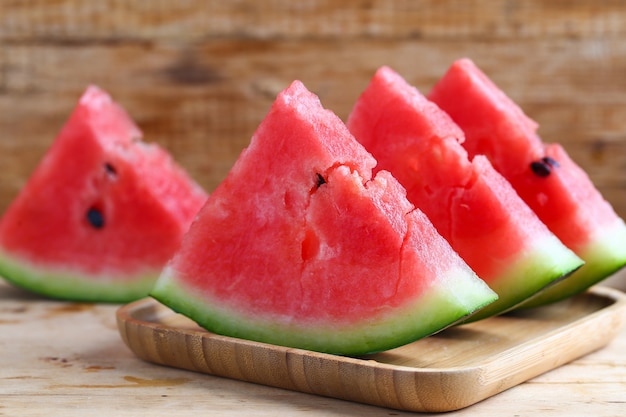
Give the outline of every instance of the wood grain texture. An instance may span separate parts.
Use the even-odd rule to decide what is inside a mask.
[[[349,416],[358,417],[391,416],[412,416],[416,414],[276,388],[156,365],[139,359],[122,341],[115,320],[118,305],[72,303],[44,299],[0,281],[0,401],[2,413],[8,416],[48,417],[52,416],[75,417],[111,415],[122,417],[132,416],[171,417],[221,416],[308,417]],[[487,417],[547,415],[557,417],[585,416],[612,417],[623,415],[626,386],[626,326],[606,347],[460,411],[447,413],[446,417]],[[589,331],[582,338],[595,338],[595,332]],[[199,348],[198,344],[190,343],[191,352]],[[420,414],[424,416],[442,414]]]
[[[0,34],[2,38],[13,40],[84,40],[146,39],[196,41],[210,37],[293,38],[377,37],[392,38],[506,38],[560,36],[573,37],[619,35],[625,35],[626,9],[621,1],[595,1],[583,0],[546,2],[539,0],[516,2],[504,0],[398,0],[350,0],[339,2],[331,0],[316,0],[301,2],[278,0],[247,1],[241,0],[225,2],[215,1],[187,0],[175,2],[144,0],[104,0],[96,3],[77,0],[15,0],[2,2],[0,10]]]
[[[215,335],[199,329],[192,321],[174,313],[152,299],[146,299],[121,307],[117,313],[119,331],[127,346],[142,359],[164,365],[287,389],[407,411],[428,412],[452,411],[467,407],[604,346],[618,334],[626,318],[626,296],[621,292],[599,287],[590,292],[550,306],[493,318],[445,330],[438,334],[395,349],[359,358],[344,357],[270,345]],[[579,335],[593,332],[593,337],[583,339]]]
[[[374,1],[246,2],[189,1],[171,2],[109,0],[98,2],[58,1],[7,1],[0,3],[0,159],[3,168],[0,186],[0,209],[4,209],[16,194],[70,113],[80,94],[89,83],[96,83],[110,92],[130,113],[144,131],[147,140],[165,145],[202,185],[211,190],[221,181],[269,107],[276,93],[298,78],[319,95],[324,105],[344,118],[378,66],[390,65],[425,93],[453,60],[464,55],[472,58],[540,124],[545,141],[561,141],[623,217],[626,213],[626,120],[626,6],[621,2],[576,1],[572,2],[446,1]]]
[[[618,1],[538,1],[515,2],[500,0],[345,1],[316,0],[304,2],[273,1],[154,1],[106,0],[98,2],[25,0],[0,2],[0,166],[0,211],[6,208],[60,129],[84,88],[92,82],[109,91],[129,112],[144,131],[146,140],[161,143],[210,192],[223,178],[269,108],[277,92],[297,78],[319,95],[324,105],[345,119],[356,99],[379,65],[390,65],[425,93],[454,59],[468,55],[540,124],[540,133],[546,141],[559,141],[585,170],[622,217],[626,214],[626,3]]]
[[[248,1],[189,0],[171,1],[135,0],[2,0],[0,4],[0,213],[9,204],[64,123],[82,91],[92,82],[108,90],[143,128],[146,140],[161,143],[209,191],[223,178],[269,107],[276,93],[297,78],[321,96],[323,104],[344,118],[378,66],[388,64],[425,92],[454,59],[465,55],[472,58],[541,125],[540,132],[546,141],[561,141],[623,217],[626,213],[626,2],[611,0],[529,1],[491,0],[308,0],[302,3],[282,0]],[[88,305],[44,300],[0,282],[0,414],[39,416],[137,416],[346,416],[415,415],[408,413],[153,365],[137,358],[122,342],[115,322],[116,305]],[[606,347],[447,417],[529,415],[614,417],[623,414],[626,388],[626,328]],[[301,387],[308,385],[302,362],[291,366]],[[387,358],[395,367],[408,361],[401,353]],[[198,357],[202,345],[189,341],[189,356]],[[612,279],[614,285],[626,288],[626,272]],[[379,397],[391,396],[393,392],[380,388]],[[591,329],[584,337],[597,337]]]

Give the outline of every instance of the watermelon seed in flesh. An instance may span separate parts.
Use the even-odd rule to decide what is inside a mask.
[[[553,168],[558,168],[559,164],[553,159],[549,157],[544,157],[540,160],[531,162],[530,167],[533,173],[539,177],[546,177],[550,175]]]
[[[126,302],[147,296],[167,260],[173,255],[189,225],[207,197],[206,192],[159,146],[142,142],[140,131],[122,107],[115,103],[107,93],[95,86],[90,86],[81,97],[70,117],[25,185],[0,219],[0,274],[15,285],[48,297],[89,302]]]
[[[281,92],[223,182],[214,190],[187,233],[178,251],[165,268],[150,295],[174,310],[190,318],[211,332],[255,341],[344,355],[359,355],[393,348],[439,331],[494,301],[498,297],[468,266],[436,231],[426,216],[407,201],[405,190],[389,172],[379,172],[373,179],[371,171],[376,161],[349,133],[344,123],[297,80]],[[254,179],[265,178],[260,186]]]
[[[326,181],[323,176],[319,173],[316,173],[317,179],[317,186],[318,188],[322,185],[326,183]]]
[[[582,265],[582,261],[555,237],[519,197],[507,181],[494,169],[486,158],[478,156],[470,160],[461,144],[464,140],[463,133],[448,115],[427,99],[397,73],[388,67],[381,67],[356,103],[346,123],[353,134],[378,161],[377,169],[390,171],[406,188],[409,201],[425,212],[438,230],[476,273],[500,295],[498,300],[470,317],[467,321],[473,321],[506,312],[563,278]]]
[[[563,147],[557,143],[544,143],[537,132],[538,125],[484,73],[470,59],[464,58],[454,62],[429,93],[428,98],[438,104],[464,131],[466,140],[463,145],[470,155],[485,155],[496,169],[506,178],[521,197],[556,236],[567,246],[585,261],[584,265],[565,279],[524,303],[522,307],[534,307],[559,301],[579,293],[600,282],[626,265],[626,224],[603,197],[584,170],[571,159]]]
[[[117,175],[117,171],[113,165],[109,162],[105,162],[104,167],[105,170],[113,180]]]
[[[86,216],[89,223],[96,229],[100,229],[104,227],[105,223],[104,217],[100,209],[99,209],[95,207],[91,207],[87,212]]]

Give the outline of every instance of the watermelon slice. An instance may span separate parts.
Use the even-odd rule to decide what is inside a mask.
[[[388,67],[381,67],[357,101],[347,121],[349,130],[379,162],[376,169],[390,171],[406,189],[408,200],[425,213],[437,229],[468,264],[498,295],[499,299],[469,318],[475,320],[505,312],[581,266],[583,262],[557,239],[519,197],[509,183],[495,171],[487,159],[477,155],[471,162],[461,144],[464,139],[463,133],[450,117],[411,86],[398,74]]]
[[[112,101],[109,95],[95,86],[90,86],[83,95],[68,121],[24,187],[0,220],[0,274],[14,284],[50,297],[86,301],[123,302],[146,296],[159,275],[164,265],[178,247],[184,233],[208,196],[172,159],[164,149],[140,141],[141,132],[122,108]]]
[[[626,225],[596,188],[583,170],[571,160],[564,149],[558,144],[544,144],[536,132],[537,124],[526,116],[520,108],[509,98],[469,59],[462,59],[455,62],[434,87],[429,97],[448,113],[464,131],[467,139],[464,145],[470,155],[485,154],[495,167],[512,185],[525,202],[536,212],[538,216],[563,242],[585,261],[585,265],[565,280],[524,305],[529,306],[542,305],[560,300],[581,292],[612,274],[626,264]]]
[[[404,188],[386,171],[370,177],[375,160],[349,133],[345,125],[298,81],[294,81],[277,99],[224,181],[213,192],[183,240],[181,248],[167,266],[151,294],[172,309],[189,317],[211,332],[275,344],[346,355],[358,355],[392,348],[431,334],[468,315],[497,298],[436,231],[426,216],[407,201]]]

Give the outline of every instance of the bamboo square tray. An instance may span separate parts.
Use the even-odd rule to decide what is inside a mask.
[[[451,411],[466,407],[605,346],[615,337],[626,320],[626,295],[617,290],[596,286],[587,292],[553,305],[513,313],[451,328],[432,336],[395,349],[359,358],[346,357],[272,345],[222,336],[207,332],[185,317],[176,313],[149,297],[121,307],[117,311],[118,328],[124,342],[141,359],[158,364],[287,389],[407,411],[428,412]]]

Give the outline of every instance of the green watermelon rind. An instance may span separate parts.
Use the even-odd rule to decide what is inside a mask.
[[[531,249],[521,253],[519,258],[502,272],[499,279],[488,284],[499,295],[499,299],[470,317],[464,322],[471,322],[508,312],[530,299],[539,295],[543,292],[548,290],[559,282],[569,279],[568,277],[584,265],[584,261],[573,252],[562,244],[558,238],[551,233],[533,243]]]
[[[433,334],[455,324],[496,299],[496,295],[480,280],[469,283],[464,279],[455,279],[455,272],[451,271],[443,278],[440,286],[434,285],[411,303],[401,308],[390,309],[387,314],[381,314],[376,317],[359,317],[356,323],[339,323],[335,321],[321,320],[319,324],[299,322],[287,317],[263,318],[257,313],[241,313],[241,308],[230,308],[218,300],[211,301],[209,296],[178,281],[173,270],[167,266],[150,294],[154,298],[174,311],[188,317],[207,330],[217,334],[276,345],[347,356],[357,356],[391,349]],[[466,276],[466,271],[460,271],[458,275]]]
[[[16,286],[34,293],[51,298],[62,300],[84,302],[125,303],[146,297],[153,286],[161,270],[142,273],[122,278],[96,277],[75,272],[56,270],[52,268],[44,268],[33,266],[27,262],[0,250],[0,276],[9,282]]]
[[[573,273],[563,281],[557,283],[536,296],[521,304],[519,308],[530,308],[549,304],[560,301],[582,292],[606,279],[626,265],[626,225],[621,218],[617,218],[615,223],[595,232],[584,249],[577,251],[581,258],[585,260],[585,265]]]

